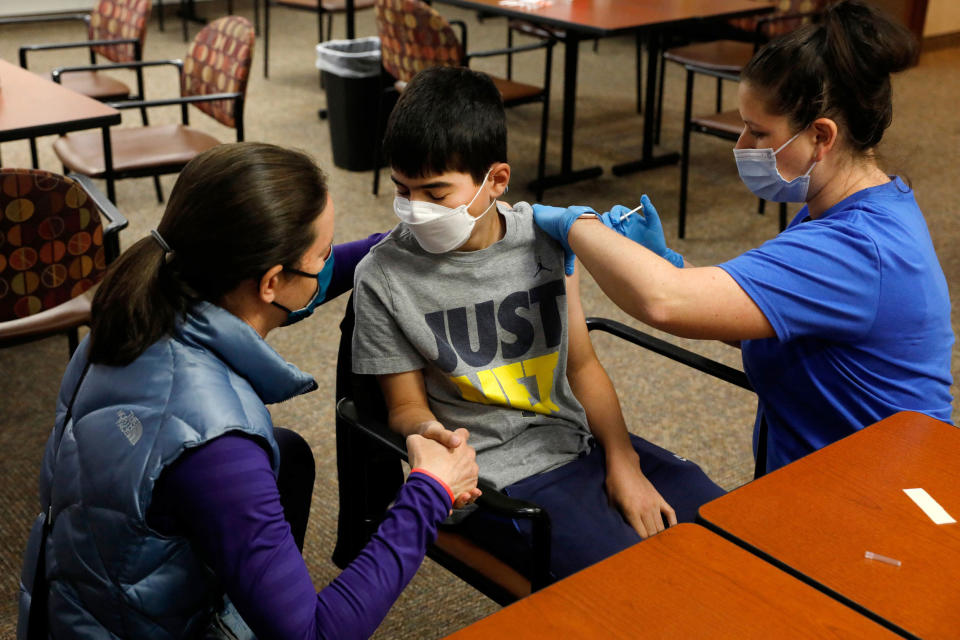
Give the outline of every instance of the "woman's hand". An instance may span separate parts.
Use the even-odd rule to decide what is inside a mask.
[[[638,464],[624,464],[617,466],[608,465],[605,485],[609,499],[621,512],[626,520],[643,539],[665,529],[664,525],[673,527],[677,522],[675,511],[662,497],[656,489],[643,474]]]
[[[424,469],[447,484],[454,496],[454,508],[460,508],[475,501],[482,493],[477,487],[479,469],[475,459],[476,451],[466,443],[469,435],[466,429],[461,428],[452,433],[461,443],[454,447],[449,447],[423,435],[414,434],[407,437],[406,444],[411,467]]]
[[[611,210],[600,215],[600,220],[608,227],[620,234],[634,241],[667,260],[679,268],[684,267],[684,261],[681,255],[667,247],[658,213],[647,195],[642,195],[641,200],[642,207],[639,211],[631,213],[624,205],[615,205]]]

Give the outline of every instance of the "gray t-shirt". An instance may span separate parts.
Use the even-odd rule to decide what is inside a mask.
[[[430,408],[447,429],[466,427],[470,432],[470,443],[476,450],[481,476],[499,488],[567,463],[590,448],[586,414],[567,383],[567,306],[562,248],[535,225],[529,204],[519,202],[513,209],[500,202],[497,207],[505,222],[504,238],[480,251],[427,254],[403,222],[369,252],[356,269],[354,293],[356,324],[353,340],[353,371],[360,374],[388,374],[422,369]]]

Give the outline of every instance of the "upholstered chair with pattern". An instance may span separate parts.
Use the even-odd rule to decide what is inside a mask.
[[[435,66],[469,66],[470,61],[475,58],[500,56],[540,49],[546,50],[543,85],[533,85],[502,77],[490,76],[503,98],[504,107],[510,107],[532,103],[541,103],[540,139],[536,179],[530,184],[538,199],[542,198],[549,110],[550,78],[554,40],[549,39],[512,48],[468,53],[466,24],[457,20],[449,21],[433,8],[420,0],[376,0],[376,24],[381,43],[382,64],[385,71],[397,81],[395,86],[399,91],[420,70]],[[379,170],[375,169],[373,192],[377,194],[379,183]],[[460,31],[459,39],[451,25],[456,25]]]
[[[97,64],[97,54],[112,63],[123,63],[141,60],[146,34],[146,27],[151,7],[151,0],[99,0],[91,13],[62,14],[27,16],[0,19],[0,24],[13,24],[80,21],[86,24],[88,40],[72,42],[22,45],[19,49],[19,62],[21,67],[28,68],[28,54],[32,51],[45,51],[67,49],[88,49],[91,64]],[[135,72],[137,87],[135,94],[127,84],[108,74],[89,70],[70,74],[61,78],[61,83],[76,92],[102,101],[139,100],[145,99],[142,71],[138,68]],[[38,156],[35,138],[29,139],[33,168],[38,167]],[[141,109],[141,117],[144,125],[148,124],[147,110]]]
[[[85,48],[89,50],[91,64],[96,64],[98,55],[112,63],[123,63],[141,60],[151,6],[151,0],[99,0],[91,13],[62,16],[24,18],[23,21],[82,20],[87,26],[87,41],[49,44],[30,44],[19,47],[20,65],[27,69],[27,54],[32,51]],[[112,101],[124,99],[143,99],[142,75],[137,74],[138,88],[135,95],[124,82],[109,75],[91,70],[64,75],[61,79],[62,84],[74,91],[99,100]]]
[[[235,129],[237,142],[244,139],[244,102],[254,47],[254,31],[250,22],[244,17],[228,16],[212,21],[200,31],[192,43],[184,60],[173,60],[126,63],[127,68],[172,66],[179,70],[181,97],[168,99],[114,104],[118,109],[177,105],[181,106],[181,123],[138,127],[117,127],[110,129],[110,165],[105,157],[101,131],[78,132],[63,136],[54,143],[54,151],[69,171],[92,177],[107,179],[109,195],[113,193],[113,181],[119,179],[177,173],[195,156],[220,143],[218,139],[189,125],[189,106],[193,106],[227,127]],[[54,69],[54,79],[74,70],[88,67]]]
[[[87,178],[78,176],[66,177],[40,170],[0,169],[0,347],[7,347],[59,334],[67,334],[71,354],[78,344],[78,327],[89,324],[92,288],[100,281],[107,267],[119,254],[118,232],[127,226],[127,221]]]

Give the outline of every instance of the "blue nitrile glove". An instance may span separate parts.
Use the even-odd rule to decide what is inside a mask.
[[[574,274],[575,257],[574,253],[570,247],[567,238],[571,226],[583,213],[596,213],[592,208],[584,206],[556,207],[538,204],[533,204],[533,211],[536,224],[544,231],[563,246],[565,254],[565,272],[568,276]]]
[[[666,245],[661,223],[656,210],[647,195],[642,195],[641,200],[642,209],[629,215],[630,209],[621,205],[615,205],[611,210],[600,215],[601,222],[618,233],[634,241],[667,260],[677,267],[682,269],[684,262],[682,255],[670,249]]]

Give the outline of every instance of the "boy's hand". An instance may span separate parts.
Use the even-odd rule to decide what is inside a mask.
[[[459,429],[454,433],[462,444],[451,449],[417,434],[410,435],[405,439],[411,467],[425,470],[442,480],[450,489],[454,497],[453,508],[461,508],[475,501],[482,494],[477,485],[479,469],[475,459],[475,450],[465,443],[469,437],[466,429]]]
[[[465,437],[461,437],[461,432],[467,435],[467,430],[462,428],[455,431],[451,431],[447,429],[439,422],[435,420],[428,420],[417,425],[416,432],[425,438],[438,442],[451,449],[455,448],[465,441]]]
[[[637,532],[641,538],[646,538],[665,529],[664,522],[669,526],[677,524],[675,511],[662,497],[655,488],[643,474],[637,463],[614,466],[608,465],[605,485],[611,503],[619,508],[625,519]]]
[[[567,240],[568,233],[573,223],[584,213],[596,213],[592,208],[584,206],[573,206],[566,208],[534,204],[533,209],[535,222],[544,231],[563,246],[565,253],[565,272],[568,276],[574,273],[575,256]]]

